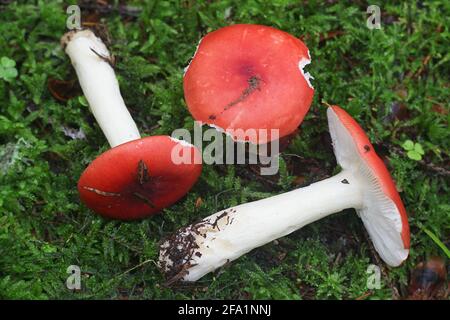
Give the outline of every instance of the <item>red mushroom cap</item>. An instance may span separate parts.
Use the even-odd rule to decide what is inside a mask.
[[[83,173],[78,184],[78,188],[81,199],[89,208],[103,216],[110,218],[126,220],[138,219],[151,215],[172,204],[185,195],[197,180],[201,173],[202,168],[199,150],[191,145],[179,142],[167,136],[152,136],[129,142],[118,146],[107,151],[95,159]],[[176,164],[172,159],[172,150],[178,145],[180,155],[190,154],[190,163]]]
[[[184,90],[187,106],[195,119],[224,129],[268,129],[267,137],[257,134],[256,140],[251,137],[245,140],[255,143],[263,144],[271,141],[270,129],[278,129],[280,138],[293,132],[299,125],[308,111],[315,91],[309,83],[309,73],[304,74],[303,67],[311,61],[308,49],[302,41],[287,33],[274,28],[260,25],[239,24],[222,28],[206,35],[202,40],[184,76]],[[238,137],[232,135],[235,140],[242,141]]]
[[[407,257],[407,250],[402,251],[402,249],[409,249],[410,245],[410,235],[407,214],[394,182],[382,159],[377,155],[373,147],[366,134],[359,124],[343,109],[337,106],[331,106],[328,111],[328,115],[330,124],[330,132],[332,136],[337,160],[344,169],[351,166],[352,157],[349,144],[344,141],[345,137],[333,123],[332,117],[335,115],[351,137],[353,143],[356,148],[356,152],[363,163],[353,165],[354,169],[363,172],[370,184],[365,195],[365,207],[359,211],[361,217],[374,243],[375,247],[383,259],[391,261],[390,265],[397,265],[401,263],[400,257]],[[398,252],[388,252],[397,250],[386,244],[389,238],[396,238],[397,227],[396,222],[401,224],[400,237],[402,244]],[[395,205],[393,210],[391,203]],[[396,257],[392,259],[391,255]]]

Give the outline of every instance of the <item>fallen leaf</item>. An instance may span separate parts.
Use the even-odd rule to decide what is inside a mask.
[[[282,252],[280,253],[279,253],[277,257],[279,261],[280,261],[284,260],[287,255],[287,254],[286,252]]]
[[[80,89],[76,80],[70,80],[68,81],[49,78],[47,84],[48,89],[54,98],[62,102],[65,102],[71,98],[75,97],[80,93]]]
[[[94,12],[87,14],[82,17],[82,25],[86,27],[90,27],[96,25],[100,23],[100,16],[97,12]]]
[[[201,197],[199,197],[196,199],[195,206],[197,208],[199,208],[203,203],[203,201]]]
[[[298,176],[293,180],[293,184],[296,186],[299,186],[304,184],[306,180],[307,179],[303,176]]]
[[[403,99],[407,98],[408,94],[408,91],[403,87],[399,88],[394,92],[398,95],[396,96],[398,96]]]
[[[69,137],[74,140],[83,140],[87,137],[86,136],[84,132],[80,127],[80,129],[76,129],[68,127],[62,126],[61,128],[65,135]]]
[[[439,114],[446,115],[449,113],[449,110],[445,108],[441,105],[437,104],[434,104],[432,107],[432,111]]]
[[[385,119],[389,122],[391,122],[395,120],[403,121],[408,119],[412,116],[410,116],[410,112],[407,107],[404,103],[397,102],[393,102],[389,111],[390,111],[388,115]]]
[[[425,262],[420,262],[412,272],[408,291],[409,293],[408,300],[430,300],[448,297],[447,278],[447,273],[445,263],[443,259],[439,257],[433,257]]]

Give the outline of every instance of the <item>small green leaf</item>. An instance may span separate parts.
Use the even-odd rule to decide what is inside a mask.
[[[2,66],[6,68],[14,68],[16,64],[16,62],[14,60],[10,59],[9,58],[4,56],[5,57],[2,57],[0,61]]]
[[[83,106],[88,107],[89,105],[85,97],[83,96],[79,96],[78,99],[79,103]]]
[[[433,241],[446,255],[449,259],[450,257],[450,251],[442,241],[432,232],[430,230],[423,227],[420,227]]]
[[[424,155],[425,153],[422,146],[420,145],[422,144],[416,143],[414,146],[414,151],[421,155]]]
[[[56,247],[49,244],[44,244],[42,247],[42,251],[46,253],[53,253],[57,252],[57,248]]]
[[[420,161],[422,158],[422,156],[420,154],[413,150],[411,150],[407,152],[407,156],[411,159],[416,161]]]
[[[413,150],[414,148],[414,142],[410,140],[406,140],[403,144],[402,146],[405,150],[409,151],[407,150]]]
[[[6,68],[8,69],[4,69],[3,76],[6,78],[11,79],[17,77],[18,73],[18,71],[14,68]]]

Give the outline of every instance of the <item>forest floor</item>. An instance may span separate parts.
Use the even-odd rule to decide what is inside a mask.
[[[305,68],[314,76],[315,97],[309,113],[282,153],[279,175],[268,177],[258,175],[258,167],[247,165],[204,165],[201,179],[184,198],[158,215],[136,222],[112,221],[99,217],[80,202],[76,186],[81,173],[96,157],[110,147],[96,123],[78,86],[75,73],[59,42],[66,29],[67,14],[61,1],[31,1],[27,4],[0,0],[0,298],[67,299],[400,299],[410,296],[411,275],[418,264],[436,255],[448,264],[450,203],[449,58],[449,1],[412,1],[394,5],[378,1],[381,11],[381,29],[369,29],[365,1],[325,1],[320,6],[313,1],[250,1],[227,0],[220,1],[129,1],[126,6],[105,6],[103,1],[80,2],[83,21],[109,37],[109,47],[116,58],[115,69],[125,101],[143,135],[171,134],[177,128],[193,129],[193,120],[186,107],[182,85],[183,69],[189,62],[202,35],[221,27],[237,23],[256,23],[275,27],[301,38],[311,51],[312,63]],[[390,170],[408,212],[411,231],[411,249],[409,259],[399,268],[387,268],[372,247],[362,223],[352,208],[331,216],[257,249],[193,284],[174,284],[168,287],[156,264],[159,241],[179,228],[221,209],[294,189],[331,176],[338,171],[328,131],[324,103],[340,105],[360,123]],[[71,264],[81,267],[81,291],[66,289],[67,269]],[[381,288],[367,288],[368,268],[372,263],[381,268]],[[446,293],[435,293],[434,298],[445,298]]]

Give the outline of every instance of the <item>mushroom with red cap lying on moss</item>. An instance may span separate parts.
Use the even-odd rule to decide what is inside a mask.
[[[200,42],[192,60],[186,69],[183,82],[185,98],[189,111],[195,119],[223,131],[229,130],[266,129],[268,134],[247,137],[231,136],[235,141],[242,142],[248,141],[255,144],[264,144],[275,139],[281,138],[293,132],[299,125],[308,111],[312,101],[314,90],[310,82],[310,74],[304,72],[304,68],[311,60],[308,48],[301,40],[285,32],[264,25],[238,24],[219,29],[206,35]],[[278,136],[271,137],[271,129],[279,130]]]
[[[194,224],[181,229],[161,243],[159,265],[169,279],[180,279],[184,281],[195,281],[206,274],[256,248],[299,229],[305,225],[347,208],[355,208],[367,230],[376,250],[384,261],[391,266],[399,266],[409,255],[410,235],[406,211],[392,179],[383,161],[379,158],[365,133],[355,120],[337,105],[327,109],[329,128],[337,161],[343,169],[339,174],[324,180],[299,189],[265,199],[236,206],[216,213]]]
[[[114,71],[111,65],[110,53],[102,41],[89,29],[78,31],[70,31],[62,37],[61,42],[76,71],[79,82],[91,110],[112,148],[95,159],[83,173],[78,183],[78,188],[81,199],[89,208],[106,217],[127,220],[142,218],[151,215],[172,204],[186,194],[199,177],[202,169],[199,152],[194,146],[167,136],[156,136],[141,138],[137,127],[124,103]],[[172,151],[176,146],[185,163],[176,164],[172,158]]]

